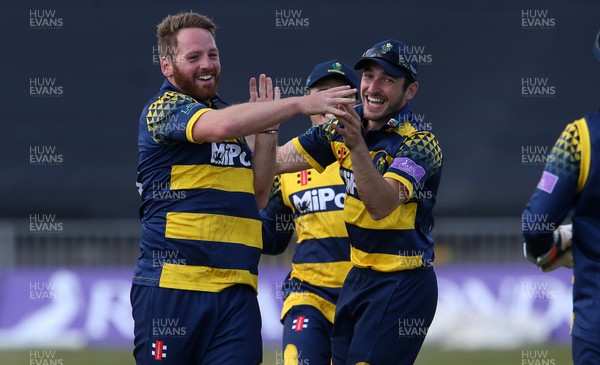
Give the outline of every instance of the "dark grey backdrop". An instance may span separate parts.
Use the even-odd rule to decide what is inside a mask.
[[[518,216],[541,174],[542,164],[524,165],[523,159],[551,146],[566,123],[600,107],[600,65],[591,55],[591,41],[600,27],[600,1],[505,1],[498,3],[475,1],[402,1],[354,2],[300,1],[180,1],[173,5],[148,0],[134,6],[124,1],[87,1],[76,2],[39,2],[3,4],[1,25],[4,37],[2,57],[3,85],[1,99],[3,135],[1,161],[0,217],[27,218],[32,214],[51,213],[63,219],[94,217],[113,218],[136,217],[139,199],[135,185],[137,157],[137,123],[142,106],[159,88],[163,78],[155,62],[155,25],[167,14],[191,9],[211,16],[219,26],[217,37],[223,71],[220,94],[232,103],[247,100],[247,79],[264,71],[283,85],[304,82],[313,64],[336,57],[352,64],[368,46],[387,38],[396,38],[421,48],[430,65],[420,65],[420,89],[412,106],[433,128],[444,148],[445,168],[437,206],[437,215],[474,216]],[[50,96],[31,96],[30,81],[35,78],[52,80],[63,89]],[[522,78],[544,79],[550,87],[537,97],[524,97],[521,87]],[[299,117],[285,124],[279,143],[303,132],[309,125],[306,118]],[[31,165],[31,155],[41,155],[35,146],[50,149],[63,160],[57,164]],[[523,21],[550,26],[535,29],[523,26]],[[44,20],[58,28],[43,27]],[[291,20],[299,26],[285,28]]]

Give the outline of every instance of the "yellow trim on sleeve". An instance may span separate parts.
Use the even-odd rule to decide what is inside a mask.
[[[171,190],[194,189],[200,189],[207,188],[231,192],[242,192],[254,194],[254,181],[253,170],[249,168],[235,167],[227,167],[215,166],[208,164],[200,165],[173,165],[171,168],[171,177],[170,186]]]
[[[292,270],[290,276],[291,277],[315,286],[318,286],[334,288],[341,288],[346,277],[352,266],[351,261],[340,261],[338,262],[312,263],[292,264]]]
[[[225,215],[179,212],[168,212],[166,216],[166,222],[165,237],[167,238],[221,242],[236,244],[240,244],[251,247],[262,249],[262,225],[260,220],[230,216]]]
[[[181,265],[168,263],[164,263],[160,278],[159,287],[166,288],[211,292],[219,292],[231,286],[238,284],[246,284],[250,286],[257,292],[258,284],[258,277],[246,270],[224,269],[202,266]]]
[[[315,294],[310,292],[292,292],[285,300],[283,306],[281,314],[282,321],[289,310],[293,307],[297,305],[308,305],[316,308],[324,315],[326,319],[332,323],[334,322],[334,318],[336,305]]]
[[[578,182],[578,193],[582,190],[588,178],[591,160],[591,145],[588,127],[585,118],[582,118],[574,122],[578,130],[579,134],[581,150],[580,171]]]
[[[204,143],[201,141],[195,141],[193,137],[192,130],[194,125],[205,112],[213,110],[214,109],[208,108],[205,108],[198,110],[189,120],[186,126],[186,136],[188,140],[189,141],[195,143]]]
[[[382,272],[392,272],[415,269],[423,266],[422,256],[418,255],[414,256],[405,256],[376,253],[368,253],[351,246],[350,254],[352,263],[355,267],[362,268],[366,268]]]
[[[411,182],[407,179],[397,174],[391,172],[387,172],[382,176],[385,178],[389,178],[397,181],[405,187],[408,191],[408,196],[412,198],[413,192],[413,186]]]
[[[293,144],[300,155],[305,158],[309,165],[320,173],[326,168],[322,166],[302,147],[298,137],[295,137],[292,141]]]

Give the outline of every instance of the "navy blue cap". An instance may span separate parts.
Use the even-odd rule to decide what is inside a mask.
[[[596,36],[593,48],[593,52],[597,60],[600,61],[600,31]]]
[[[378,43],[365,51],[360,60],[354,65],[354,69],[363,69],[368,61],[373,61],[380,65],[388,74],[394,77],[405,77],[412,81],[416,81],[417,77],[417,65],[414,61],[415,57],[410,57],[414,54],[407,46],[398,40],[390,39]]]
[[[333,59],[316,65],[308,77],[306,83],[306,88],[310,88],[319,81],[328,78],[338,78],[343,80],[353,88],[357,88],[358,80],[356,73],[352,68],[336,59]]]

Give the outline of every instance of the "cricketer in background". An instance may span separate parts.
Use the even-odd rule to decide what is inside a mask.
[[[573,269],[573,304],[572,347],[573,360],[576,365],[591,365],[600,364],[600,112],[596,111],[568,124],[553,147],[539,182],[522,215],[522,225],[525,256],[544,271],[550,271],[563,266]],[[593,51],[596,57],[600,62],[600,31],[595,39]],[[559,226],[571,211],[571,224]]]
[[[260,212],[263,223],[263,254],[277,254],[283,252],[288,245],[295,229],[298,237],[292,262],[292,270],[281,285],[284,302],[281,317],[283,325],[283,355],[285,364],[329,365],[331,360],[331,336],[337,299],[344,280],[351,267],[350,258],[350,244],[343,219],[343,208],[345,189],[339,173],[339,164],[330,164],[321,175],[312,169],[277,176],[267,206]],[[338,60],[329,60],[315,66],[306,82],[307,93],[311,94],[342,85],[348,85],[356,89],[358,81],[354,70]],[[312,126],[318,126],[331,119],[332,115],[310,115]]]

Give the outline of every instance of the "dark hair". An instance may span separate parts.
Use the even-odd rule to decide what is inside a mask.
[[[406,92],[408,88],[412,83],[417,82],[414,79],[410,78],[404,77],[403,86],[403,91]]]
[[[158,50],[161,57],[173,58],[176,52],[177,44],[177,35],[180,30],[188,28],[200,28],[209,31],[214,39],[216,26],[211,19],[203,15],[193,12],[185,12],[167,16],[157,26]]]

